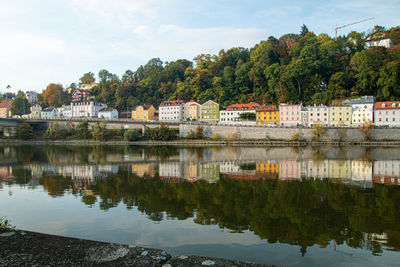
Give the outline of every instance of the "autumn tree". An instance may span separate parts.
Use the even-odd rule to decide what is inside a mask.
[[[66,92],[61,84],[56,84],[52,83],[48,85],[46,89],[43,93],[43,103],[45,106],[58,107],[64,104],[68,104],[71,100],[71,96]]]

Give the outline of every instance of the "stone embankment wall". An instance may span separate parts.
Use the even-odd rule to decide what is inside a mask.
[[[311,141],[315,140],[315,136],[314,129],[301,127],[268,127],[246,126],[234,126],[212,125],[200,125],[180,124],[180,137],[186,137],[191,131],[196,132],[197,127],[202,127],[204,137],[212,137],[231,140],[258,139],[279,140],[292,140],[297,135],[300,140],[305,141]],[[358,128],[351,128],[344,127],[340,128],[324,128],[326,132],[322,134],[319,139],[321,141],[338,141],[357,142],[366,140],[364,133]],[[372,140],[379,141],[400,141],[400,128],[372,128]]]

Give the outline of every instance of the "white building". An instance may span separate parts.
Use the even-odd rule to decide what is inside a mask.
[[[41,111],[41,118],[44,119],[54,119],[58,117],[58,113],[59,114],[57,109],[55,108],[46,108]]]
[[[71,105],[62,105],[62,106],[57,108],[59,113],[59,117],[64,118],[71,118],[72,116],[72,114]]]
[[[351,105],[352,109],[352,125],[357,126],[359,126],[368,123],[372,123],[373,121],[373,116],[374,100],[373,96],[365,96],[356,99],[346,100],[344,102],[345,105]]]
[[[184,101],[180,100],[172,100],[170,101],[165,101],[160,104],[159,109],[159,121],[164,122],[179,122],[183,120],[183,109]]]
[[[365,43],[367,48],[372,47],[379,47],[392,48],[393,46],[393,44],[387,33],[378,32],[378,33],[373,34],[366,38]]]
[[[379,102],[375,103],[374,118],[374,122],[376,126],[400,127],[400,101],[389,101],[385,102]]]
[[[107,120],[118,119],[118,111],[116,109],[112,108],[104,108],[98,112],[98,118],[103,118]]]
[[[176,179],[183,178],[183,176],[182,163],[179,161],[169,161],[165,162],[160,162],[159,165],[159,176],[162,178],[178,178]]]
[[[36,104],[30,107],[31,115],[30,113],[30,118],[41,118],[42,107],[40,105]]]
[[[309,106],[307,107],[308,111],[308,126],[310,127],[317,124],[325,126],[329,126],[329,107],[324,105],[315,105],[313,106]]]
[[[226,107],[226,110],[223,110],[219,111],[219,122],[227,124],[232,123],[243,123],[244,121],[240,118],[240,114],[247,113],[254,113],[255,115],[257,108],[261,106],[260,105],[256,103],[251,103],[247,104],[233,104]],[[255,125],[255,121],[254,119],[254,123]]]
[[[28,101],[31,106],[37,103],[38,99],[38,95],[37,93],[33,91],[30,91],[26,93],[26,96]]]
[[[81,102],[71,102],[71,112],[72,117],[97,117],[99,111],[105,108],[108,108],[106,104],[90,101],[85,101]]]

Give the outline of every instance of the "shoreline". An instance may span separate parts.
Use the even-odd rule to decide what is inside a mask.
[[[193,147],[216,146],[256,146],[285,147],[291,146],[292,147],[317,146],[358,146],[381,147],[400,147],[400,141],[341,141],[343,142],[326,140],[318,141],[296,141],[274,140],[222,140],[190,139],[166,141],[156,141],[152,140],[138,141],[114,141],[110,140],[106,141],[84,140],[31,140],[9,139],[0,139],[0,145],[87,145],[91,146],[98,145],[117,145],[124,146],[128,145],[137,146],[174,146]]]
[[[165,267],[180,266],[268,266],[272,267],[276,265],[261,264],[228,259],[217,258],[205,256],[187,255],[172,256],[164,250],[107,242],[94,241],[85,239],[66,237],[22,230],[6,229],[0,229],[0,266],[24,266],[28,265],[43,266],[161,266]]]

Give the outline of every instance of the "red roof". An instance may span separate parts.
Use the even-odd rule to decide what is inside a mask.
[[[260,106],[258,103],[250,103],[248,104],[234,104],[227,106],[226,110],[229,111],[250,110],[248,111],[255,110]]]
[[[184,103],[184,101],[182,100],[172,100],[170,101],[165,101],[160,104],[160,108],[162,106],[178,106]]]
[[[139,106],[135,106],[134,109],[136,111],[138,107],[143,107],[143,110],[148,110],[152,107],[154,106],[152,105],[137,105]]]
[[[257,110],[257,112],[273,111],[278,111],[278,106],[276,105],[264,105],[260,106]]]
[[[384,102],[376,102],[375,105],[375,109],[379,110],[380,109],[400,109],[400,101],[388,101]]]
[[[5,108],[10,107],[12,102],[10,101],[6,102],[1,102],[0,104],[0,108]]]

